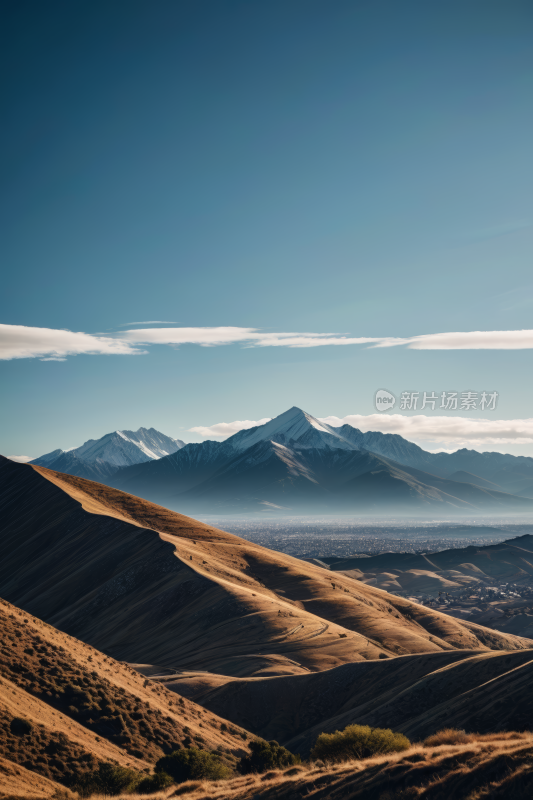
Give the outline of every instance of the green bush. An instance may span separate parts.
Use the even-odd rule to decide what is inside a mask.
[[[165,772],[177,783],[198,779],[217,780],[231,777],[231,770],[222,762],[217,754],[194,748],[183,748],[158,760],[155,767],[156,772]]]
[[[268,742],[259,739],[251,742],[250,747],[251,753],[241,758],[237,768],[241,774],[255,773],[262,772],[273,769],[287,767],[301,762],[301,760],[299,756],[292,753],[274,740]]]
[[[331,734],[323,733],[319,736],[311,752],[311,758],[334,762],[339,762],[354,759],[364,759],[375,755],[405,750],[409,748],[411,744],[408,738],[402,734],[396,733],[389,729],[372,728],[368,726],[356,725],[349,725],[342,731],[337,731]]]
[[[139,773],[127,768],[118,766],[105,762],[101,762],[95,771],[85,773],[77,780],[72,788],[78,791],[81,797],[88,797],[94,793],[100,793],[112,795],[116,795],[122,792],[130,792],[135,790],[142,778]]]
[[[155,774],[145,778],[140,782],[136,788],[136,791],[140,794],[148,794],[167,788],[173,784],[174,780],[171,776],[164,772],[156,772]]]

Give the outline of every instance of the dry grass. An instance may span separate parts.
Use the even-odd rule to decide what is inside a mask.
[[[361,800],[529,800],[533,795],[533,733],[507,732],[482,736],[472,735],[471,742],[460,744],[442,744],[432,747],[417,745],[402,753],[333,765],[316,762],[267,774],[241,777],[229,781],[207,782],[189,782],[152,796],[161,800],[177,796],[186,800],[288,800],[345,800],[349,798]],[[127,795],[120,800],[141,800],[141,796]],[[93,800],[105,800],[94,796]]]
[[[247,748],[240,729],[215,716],[194,703],[150,682],[127,665],[117,662],[91,647],[51,627],[0,598],[0,754],[17,770],[30,770],[36,781],[49,779],[65,786],[73,786],[83,774],[93,772],[103,760],[142,772],[148,770],[163,754],[184,746],[203,746],[210,751],[224,746],[223,758],[231,769]],[[11,785],[23,784],[23,778],[5,776],[0,764],[0,800],[7,796]],[[29,730],[23,736],[10,729],[13,718],[23,718],[29,722]]]

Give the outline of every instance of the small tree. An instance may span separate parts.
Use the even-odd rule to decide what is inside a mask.
[[[215,780],[223,779],[231,777],[231,771],[217,754],[194,748],[184,748],[163,757],[158,760],[155,767],[156,772],[165,772],[177,783],[198,779]]]
[[[240,773],[243,774],[262,772],[272,769],[285,767],[300,763],[300,756],[294,754],[279,744],[274,740],[268,742],[264,740],[257,739],[250,743],[250,755],[243,756],[240,761],[237,768]]]
[[[349,725],[342,732],[337,730],[334,734],[323,733],[319,736],[311,752],[311,758],[333,762],[337,762],[355,759],[364,759],[375,755],[405,750],[411,746],[410,740],[401,733],[396,733],[389,729],[372,728],[368,726]]]

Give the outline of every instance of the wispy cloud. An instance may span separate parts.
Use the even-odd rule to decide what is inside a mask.
[[[11,455],[5,457],[9,459],[16,462],[23,463],[27,463],[33,460],[34,457],[27,456],[23,455]]]
[[[418,415],[412,416],[372,414],[370,415],[348,415],[342,418],[331,416],[318,419],[333,427],[339,427],[344,424],[348,424],[365,432],[374,431],[385,433],[398,434],[411,441],[430,442],[440,442],[455,445],[455,449],[462,447],[479,447],[483,445],[528,444],[533,443],[533,419],[495,420],[463,417]],[[222,422],[209,426],[198,426],[188,429],[204,438],[227,438],[241,430],[268,423],[269,417],[255,421],[244,421]]]
[[[194,432],[206,439],[221,438],[227,438],[241,430],[248,429],[265,424],[270,421],[270,418],[264,418],[258,421],[240,420],[228,423],[223,422],[208,426],[198,426],[189,429],[189,432]]]
[[[5,360],[25,358],[40,358],[44,360],[64,360],[66,356],[84,354],[131,354],[141,352],[129,343],[119,339],[63,330],[0,324],[0,360]]]
[[[175,327],[130,329],[110,334],[90,334],[65,330],[9,325],[0,325],[0,360],[24,358],[37,358],[48,361],[64,361],[67,356],[83,354],[112,355],[130,355],[148,352],[142,346],[165,345],[175,347],[186,344],[208,347],[238,344],[246,348],[280,347],[295,348],[306,348],[330,346],[369,345],[376,348],[403,346],[418,350],[533,349],[533,330],[450,332],[404,337],[354,337],[337,333],[295,332],[265,332],[258,328],[230,326],[208,327]]]
[[[507,331],[489,331],[451,332],[432,334],[427,334],[404,338],[383,338],[373,345],[378,348],[405,345],[410,349],[423,350],[457,350],[488,349],[492,350],[499,349],[533,349],[533,330],[509,330]]]
[[[380,338],[359,337],[355,338],[332,333],[264,332],[256,328],[228,327],[222,327],[139,329],[124,331],[119,335],[127,341],[136,344],[164,344],[171,345],[194,344],[206,347],[238,343],[251,347],[283,346],[292,348],[303,347],[312,347],[328,345],[346,345],[379,342]]]

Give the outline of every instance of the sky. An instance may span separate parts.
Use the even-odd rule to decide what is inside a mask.
[[[294,405],[339,425],[344,419],[364,429],[398,432],[432,450],[471,447],[533,456],[532,370],[533,328],[533,7],[528,0],[402,0],[223,0],[5,0],[0,11],[1,110],[0,151],[0,453],[36,457],[59,447],[67,449],[116,429],[151,427],[186,441],[200,441],[276,415]],[[374,400],[379,389],[390,391],[397,400],[391,411],[377,412]],[[442,393],[457,392],[458,408],[440,408]],[[482,393],[497,394],[496,407],[480,409]],[[417,407],[401,407],[402,393],[418,394]],[[421,409],[424,392],[438,396],[436,407]],[[465,392],[476,394],[476,408],[460,408]]]

